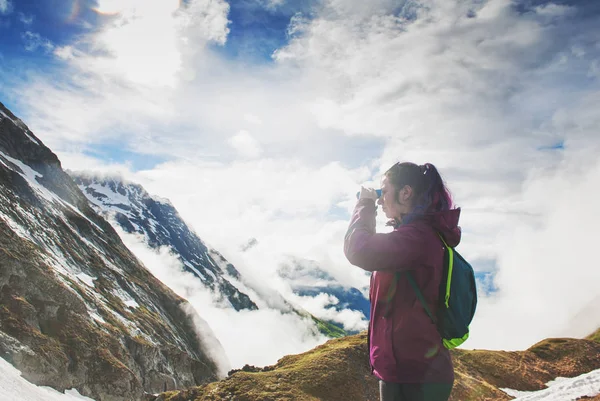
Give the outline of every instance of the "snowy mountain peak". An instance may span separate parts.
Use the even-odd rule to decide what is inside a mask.
[[[151,195],[140,185],[126,182],[118,177],[103,177],[82,173],[71,172],[71,176],[98,212],[117,223],[126,233],[136,233],[143,236],[149,247],[156,249],[166,246],[176,254],[186,270],[194,274],[219,298],[230,303],[235,310],[248,309],[253,310],[258,308],[255,303],[232,283],[240,278],[239,271],[217,251],[208,247],[187,225],[173,206],[168,200]]]

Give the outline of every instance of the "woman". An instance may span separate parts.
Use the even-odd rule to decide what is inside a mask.
[[[382,181],[381,197],[372,189],[362,188],[345,238],[344,251],[350,263],[372,273],[370,285],[371,317],[369,328],[369,353],[372,372],[380,381],[380,401],[448,401],[454,380],[453,366],[449,352],[444,346],[435,325],[425,311],[404,273],[410,271],[435,317],[443,267],[444,247],[439,235],[443,236],[447,244],[453,248],[459,243],[461,234],[458,224],[460,209],[453,209],[450,194],[437,170],[432,164],[418,165],[406,162],[395,164],[386,172]],[[389,233],[375,233],[377,203],[390,220],[395,229]]]

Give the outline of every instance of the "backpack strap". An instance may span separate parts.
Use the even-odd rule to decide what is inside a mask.
[[[437,233],[443,244],[449,253],[449,264],[448,275],[445,292],[445,300],[444,300],[446,307],[449,307],[449,300],[450,294],[451,280],[453,268],[453,249],[447,244],[442,235],[439,232]],[[424,309],[434,324],[437,324],[436,320],[427,304],[421,291],[409,270],[406,273],[408,279]],[[397,273],[398,275],[402,273]]]
[[[386,304],[383,315],[386,319],[391,314],[392,308],[392,303],[393,299],[394,299],[401,273],[397,272],[394,277],[394,279],[388,288],[388,289],[385,300]]]
[[[437,324],[436,319],[433,315],[421,291],[409,270],[405,272],[408,280],[423,308],[434,324]],[[453,250],[446,242],[440,233],[438,231],[438,235],[445,247],[449,253],[449,262],[448,277],[445,292],[445,303],[446,307],[449,307],[449,302],[451,282],[453,267]],[[395,295],[397,284],[403,272],[396,272],[394,281],[388,290],[388,293],[386,299],[387,303],[384,315],[385,317],[389,316],[391,309],[391,301]]]
[[[422,306],[434,324],[436,324],[436,320],[431,311],[422,293],[414,279],[410,271],[407,271],[406,274],[409,281],[415,292],[418,299],[422,305]],[[397,273],[397,275],[398,275],[402,273]]]
[[[447,309],[449,307],[449,300],[450,296],[451,282],[453,270],[454,254],[454,250],[447,244],[442,235],[437,233],[445,247],[448,251],[448,274],[446,283],[445,296],[444,302]]]

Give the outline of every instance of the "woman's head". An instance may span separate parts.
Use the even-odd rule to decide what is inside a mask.
[[[378,201],[387,217],[394,220],[407,222],[407,217],[436,212],[452,209],[453,204],[450,194],[437,170],[434,165],[427,163],[421,166],[408,162],[394,164],[385,174],[382,181],[382,195]]]

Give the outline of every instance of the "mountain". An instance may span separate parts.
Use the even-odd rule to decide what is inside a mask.
[[[312,321],[319,332],[329,337],[339,337],[347,334],[343,329],[331,322],[321,320],[293,305],[278,292],[256,287],[216,250],[208,246],[190,229],[170,202],[166,200],[150,195],[141,185],[125,181],[119,177],[100,177],[88,172],[69,172],[74,180],[96,210],[127,232],[141,234],[150,248],[168,247],[183,265],[185,269],[193,274],[219,298],[227,300],[231,306],[237,310],[245,309],[258,310],[257,301],[264,308],[276,309],[284,313],[294,313],[301,319],[307,318]],[[255,297],[254,301],[240,288],[248,288]],[[257,240],[250,240],[245,247],[248,249],[257,244]]]
[[[367,339],[364,333],[332,340],[310,351],[297,355],[289,355],[279,360],[275,365],[262,368],[247,366],[240,370],[232,371],[227,379],[187,390],[164,393],[156,397],[148,397],[148,401],[205,401],[219,399],[237,399],[246,401],[271,400],[318,400],[325,401],[368,400],[375,401],[379,399],[377,379],[371,375],[367,357]],[[547,383],[557,378],[573,378],[590,372],[600,381],[600,330],[584,340],[566,338],[548,339],[536,344],[527,350],[514,352],[455,349],[451,351],[454,363],[456,379],[450,401],[476,401],[509,400],[515,398],[507,394],[515,391],[537,391],[545,389]],[[573,387],[585,379],[572,380]],[[559,397],[544,400],[567,400]],[[577,397],[581,400],[598,398]]]
[[[167,247],[171,248],[186,270],[198,277],[204,285],[222,300],[227,300],[235,310],[256,310],[257,306],[248,295],[239,290],[230,280],[240,280],[240,275],[236,268],[217,251],[208,247],[187,225],[173,206],[168,200],[152,197],[138,184],[124,182],[121,178],[102,178],[83,173],[69,172],[74,181],[99,213],[114,216],[115,221],[128,233],[137,233],[142,235],[151,248]]]
[[[60,390],[75,388],[82,394],[100,401],[140,400],[143,394],[197,385],[215,380],[228,367],[217,364],[225,359],[222,348],[210,329],[185,301],[151,275],[123,243],[111,225],[94,211],[73,180],[63,171],[59,159],[31,132],[27,126],[0,103],[0,355],[21,371],[28,381]]]

